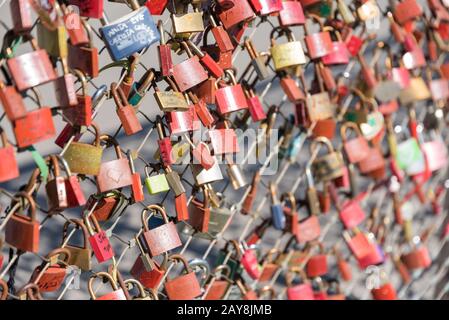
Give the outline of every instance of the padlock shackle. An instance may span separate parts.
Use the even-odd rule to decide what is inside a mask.
[[[153,204],[148,206],[142,211],[141,216],[142,225],[145,232],[149,231],[148,223],[148,219],[150,218],[154,211],[155,211],[159,212],[162,216],[165,223],[166,224],[170,223],[167,215],[165,211],[162,207],[158,205]],[[146,216],[148,212],[150,212],[150,216]]]
[[[20,192],[15,195],[16,202],[21,200],[17,198],[25,198],[28,202],[30,206],[29,211],[28,209],[29,213],[31,222],[37,221],[36,220],[36,204],[33,198],[29,193],[25,192]],[[15,214],[16,214],[16,212],[12,213]]]
[[[77,69],[72,69],[71,72],[79,79],[81,83],[82,93],[83,96],[87,96],[88,91],[87,86],[87,80],[85,75],[81,70]]]
[[[313,140],[310,146],[310,152],[312,155],[320,144],[324,144],[327,148],[330,154],[331,153],[335,151],[331,141],[328,138],[324,137],[318,137]]]
[[[214,269],[212,273],[215,278],[222,277],[228,278],[225,280],[229,280],[231,272],[231,269],[229,265],[225,264],[221,264]]]
[[[183,264],[185,272],[187,273],[191,273],[192,271],[186,259],[180,254],[174,254],[170,256],[169,255],[168,261],[172,261],[176,263],[179,262],[180,262]],[[168,277],[167,278],[168,280]]]
[[[141,282],[135,279],[128,279],[124,281],[126,288],[128,292],[134,288],[137,288],[139,292],[139,297],[141,298],[145,298],[147,297],[144,286],[143,286]]]
[[[109,282],[113,290],[115,291],[119,290],[118,284],[110,274],[106,272],[99,272],[94,274],[89,278],[88,285],[88,291],[92,299],[95,300],[97,299],[93,289],[93,283],[96,278],[105,279]]]
[[[111,85],[111,94],[113,98],[118,109],[126,107],[128,104],[129,106],[127,99],[123,90],[116,82],[113,82]]]
[[[101,135],[99,138],[100,141],[104,141],[115,146],[114,147],[118,159],[122,159],[123,158],[122,154],[118,141],[113,137],[109,135]]]
[[[51,260],[51,258],[56,256],[63,255],[64,257],[65,258],[61,260],[63,261],[65,265],[68,265],[69,261],[71,257],[71,252],[67,249],[63,247],[52,250],[50,253],[47,254],[46,259],[47,260]],[[58,259],[59,261],[59,256]]]
[[[357,136],[360,137],[364,138],[364,137],[360,129],[356,123],[349,121],[348,121],[341,125],[340,131],[342,142],[344,143],[348,141],[347,134],[348,130],[352,130],[355,131]]]
[[[205,57],[205,55],[203,51],[190,40],[186,40],[185,43],[186,43],[188,48],[193,50],[193,51],[200,59]],[[182,42],[183,48],[184,46],[184,42]]]
[[[43,298],[40,292],[40,290],[37,284],[30,282],[26,284],[20,289],[19,289],[16,295],[20,297],[21,295],[26,294],[30,299],[31,300],[43,300]]]
[[[95,138],[94,142],[93,142],[96,147],[100,147],[100,138],[101,134],[100,133],[100,129],[98,125],[94,122],[92,122],[91,125],[95,132]]]
[[[231,257],[233,257],[237,260],[240,260],[242,255],[241,248],[240,250],[240,245],[237,240],[229,240],[226,244],[224,250],[224,251],[229,252],[229,245],[231,245],[234,249],[234,254],[235,255],[231,254]]]
[[[71,219],[68,221],[66,221],[63,227],[63,233],[62,240],[61,244],[64,244],[68,236],[68,229],[70,224],[74,224],[76,229],[81,229],[83,233],[83,237],[84,241],[83,249],[88,249],[87,244],[89,236],[89,234],[87,228],[82,219]]]

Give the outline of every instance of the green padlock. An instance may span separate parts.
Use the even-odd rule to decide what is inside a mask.
[[[169,191],[170,189],[168,182],[166,178],[165,174],[159,174],[151,176],[150,175],[148,166],[146,166],[145,169],[146,178],[145,179],[145,184],[150,195],[158,194],[159,193]]]
[[[226,257],[229,253],[231,255],[226,264],[230,267],[231,271],[228,277],[234,281],[235,277],[243,272],[243,267],[240,262],[241,258],[241,252],[239,244],[236,240],[231,240],[226,243],[225,248],[220,250],[218,256],[217,260],[216,265],[222,265]],[[233,248],[233,252],[230,253],[229,248],[230,244]]]
[[[405,170],[408,175],[415,175],[421,173],[425,170],[425,158],[423,153],[416,139],[414,138],[410,138],[398,144],[397,149],[396,160],[398,164],[401,169]]]

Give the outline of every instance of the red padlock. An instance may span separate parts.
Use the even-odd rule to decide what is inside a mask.
[[[52,114],[50,108],[44,107],[28,112],[26,116],[22,118],[16,120],[14,124],[14,131],[16,139],[17,144],[20,148],[24,148],[45,140],[49,139],[55,135],[55,129],[53,121]]]
[[[90,235],[89,238],[89,242],[91,247],[98,262],[98,263],[102,263],[109,260],[113,258],[115,254],[108,237],[105,231],[102,230],[95,216],[93,215],[89,217],[85,216],[84,221]],[[91,220],[94,223],[94,229],[91,224]]]
[[[251,6],[247,0],[243,0],[241,1],[234,1],[234,6],[228,9],[224,10],[219,14],[219,18],[223,24],[224,27],[229,30],[231,28],[243,22],[249,21],[256,17]]]
[[[366,216],[365,213],[360,205],[359,201],[355,200],[350,200],[344,203],[339,213],[339,216],[345,227],[345,228],[350,229],[354,228],[361,224],[365,220]]]
[[[87,81],[85,76],[83,72],[79,70],[75,69],[73,71],[81,83],[82,94],[76,94],[77,104],[73,106],[63,109],[64,120],[68,121],[71,125],[76,126],[92,126],[92,98],[87,93]]]
[[[98,272],[100,273],[96,273],[90,277],[88,284],[88,290],[90,295],[93,300],[126,300],[126,296],[122,288],[119,288],[118,284],[110,274],[105,272]],[[113,291],[102,296],[98,298],[97,298],[93,288],[93,282],[96,278],[100,278],[104,281],[105,279],[111,284]]]
[[[324,26],[319,16],[314,14],[310,14],[306,15],[314,21],[318,22],[322,31],[315,33],[310,33],[308,26],[307,28],[307,23],[304,24],[305,32],[306,33],[305,40],[306,45],[308,50],[308,54],[311,59],[321,58],[333,52],[332,40],[329,32],[324,30]]]
[[[293,279],[294,277],[291,272],[287,273],[285,277],[287,286],[287,296],[288,300],[314,300],[314,295],[313,291],[312,286],[303,270],[298,268],[298,270],[294,269],[296,271],[301,275],[303,283],[299,284],[293,285]]]
[[[146,5],[152,15],[162,15],[164,11],[168,4],[168,0],[148,0],[145,5]]]
[[[245,270],[252,279],[257,279],[260,277],[261,273],[261,269],[259,264],[257,258],[255,250],[251,249],[248,249],[244,251],[244,252],[241,259],[241,264]]]
[[[192,272],[186,260],[180,255],[176,255],[169,256],[169,261],[181,262],[184,267],[185,274],[184,274],[172,279],[167,279],[165,286],[165,290],[167,294],[169,300],[192,300],[200,295],[201,295],[201,288],[199,283],[194,272]]]
[[[16,34],[27,32],[32,29],[34,23],[31,12],[31,6],[29,0],[11,0],[10,5],[11,18],[13,23],[13,29]]]
[[[79,12],[81,16],[86,17],[97,19],[101,19],[103,16],[103,1],[105,0],[68,0],[69,4],[75,5],[79,8]]]
[[[9,245],[18,249],[19,250],[37,253],[39,249],[40,229],[40,225],[36,218],[36,205],[33,198],[27,192],[21,192],[16,195],[28,201],[29,205],[29,210],[30,218],[21,214],[17,214],[15,210],[7,223],[5,229],[5,240]],[[38,171],[35,171],[37,176]],[[22,207],[19,206],[17,210]],[[25,209],[23,206],[21,210]]]
[[[283,7],[279,14],[279,22],[282,27],[287,27],[305,24],[306,20],[305,18],[303,9],[300,2],[296,1],[285,1],[282,3]]]
[[[327,254],[325,253],[324,246],[321,242],[317,242],[310,244],[309,249],[309,250],[313,250],[314,246],[318,246],[321,253],[311,256],[308,261],[306,267],[307,276],[310,277],[316,277],[325,275],[328,271],[327,260]]]
[[[121,89],[115,82],[111,84],[111,93],[117,106],[117,113],[126,135],[132,135],[139,132],[143,129],[137,117],[135,109],[129,104],[127,99],[122,89]]]
[[[67,249],[63,248],[59,248],[52,251],[46,256],[47,261],[44,261],[41,266],[37,267],[34,271],[29,282],[34,283],[34,282],[38,285],[40,292],[53,292],[59,290],[65,278],[67,270],[68,263],[70,259],[71,255]],[[59,264],[58,262],[60,254],[64,256],[64,257]],[[48,267],[46,267],[46,263],[50,263]]]
[[[10,122],[13,122],[18,119],[26,116],[27,112],[26,108],[21,95],[14,86],[7,86],[0,80],[0,101],[2,105],[7,117]]]
[[[223,87],[217,89],[215,93],[215,97],[216,103],[218,110],[221,114],[228,114],[243,109],[247,109],[248,105],[246,99],[242,86],[238,84],[232,71],[226,69],[226,74],[229,78],[231,82],[231,85],[227,85]],[[219,80],[217,86],[222,82]]]
[[[11,180],[19,176],[19,169],[16,158],[15,151],[14,147],[9,144],[6,134],[4,130],[0,128],[1,132],[0,133],[2,145],[0,149],[0,157],[2,164],[0,167],[0,183]]]
[[[231,154],[235,154],[239,152],[239,146],[237,141],[237,137],[234,129],[222,128],[224,129],[214,129],[208,131],[214,155]]]

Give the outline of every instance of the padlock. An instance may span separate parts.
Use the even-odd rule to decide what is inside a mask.
[[[21,288],[17,291],[17,296],[20,297],[20,300],[44,300],[39,290],[39,288],[36,284],[32,283],[27,283]]]
[[[191,40],[187,40],[187,42],[188,46],[192,49],[196,56],[199,57],[201,63],[207,70],[211,76],[218,78],[223,76],[224,72],[220,65],[206,52],[203,51],[194,44]]]
[[[2,145],[0,149],[0,159],[2,159],[2,164],[0,167],[0,183],[8,181],[17,178],[19,175],[19,169],[16,158],[15,149],[8,141],[5,131],[0,127],[0,134]]]
[[[314,14],[308,14],[307,17],[313,21],[317,22],[320,26],[321,31],[316,33],[311,33],[308,27],[306,22],[304,25],[305,33],[306,34],[305,38],[305,42],[308,50],[308,56],[313,59],[321,58],[330,54],[333,52],[333,47],[331,37],[329,32],[324,30],[324,26],[322,21],[320,17]]]
[[[216,265],[221,265],[224,263],[231,269],[229,276],[230,279],[235,280],[238,275],[240,275],[244,268],[241,265],[241,255],[242,255],[239,243],[235,240],[231,240],[227,241],[225,247],[219,251],[216,263]],[[230,250],[230,246],[232,246],[232,251]],[[226,260],[227,258],[227,262],[223,262]]]
[[[328,92],[324,90],[324,87],[322,81],[320,81],[321,77],[320,73],[316,73],[319,81],[320,87],[320,92],[311,95],[307,95],[306,100],[307,114],[310,121],[315,122],[321,120],[325,120],[331,118],[333,118],[336,111],[336,106],[331,100]]]
[[[325,27],[324,30],[328,30],[334,34],[337,40],[332,41],[332,52],[329,54],[322,57],[322,62],[326,65],[330,65],[347,64],[349,63],[350,55],[346,45],[342,38],[340,33],[332,28]]]
[[[249,21],[255,18],[255,14],[250,4],[246,1],[233,1],[234,5],[233,7],[223,10],[218,16],[224,27],[228,30],[237,25],[241,23]]]
[[[92,123],[92,127],[95,131],[96,137],[93,145],[84,143],[76,142],[71,142],[63,156],[67,162],[71,171],[76,173],[92,175],[98,175],[100,170],[103,149],[100,145],[100,134],[99,129],[96,124]]]
[[[397,145],[396,155],[395,156],[396,162],[401,170],[403,170],[409,175],[414,175],[419,174],[424,172],[426,168],[425,158],[421,148],[415,138],[410,138],[404,141],[403,141]]]
[[[133,265],[130,271],[131,275],[136,279],[142,283],[147,289],[154,289],[158,287],[164,276],[166,272],[166,267],[168,256],[167,252],[164,255],[164,259],[162,263],[158,263],[157,261],[150,258],[148,254],[143,247],[138,237],[136,237],[136,243],[139,249],[140,253]]]
[[[257,292],[248,287],[248,286],[240,276],[235,282],[241,294],[241,299],[244,300],[258,300],[259,298]]]
[[[246,93],[247,99],[248,109],[251,117],[254,122],[265,120],[267,116],[265,112],[264,108],[260,99],[255,93],[254,90],[250,89],[249,90],[245,90],[245,95]]]
[[[184,134],[188,132],[195,131],[199,130],[201,124],[193,106],[189,105],[191,107],[186,111],[171,111],[166,113],[167,123],[169,127],[171,135],[175,135]]]
[[[284,230],[286,225],[286,218],[284,214],[282,206],[279,201],[279,200],[276,195],[276,188],[274,184],[270,182],[270,192],[272,204],[271,207],[271,214],[273,227],[278,230]]]
[[[208,232],[209,224],[211,213],[209,198],[209,192],[207,188],[203,186],[202,190],[203,194],[203,201],[198,200],[195,196],[191,201],[189,205],[189,219],[188,221],[190,225],[195,230],[203,233]]]
[[[173,73],[173,61],[171,53],[171,46],[165,43],[165,32],[163,27],[163,23],[160,19],[158,22],[158,28],[160,35],[160,44],[158,47],[158,55],[160,68],[162,76],[166,76],[164,77],[171,76]]]
[[[156,205],[151,205],[142,210],[142,218],[143,232],[142,236],[143,242],[145,246],[152,257],[154,257],[166,252],[174,249],[182,245],[181,241],[177,232],[176,227],[173,222],[169,221],[166,213],[164,209]],[[151,215],[155,211],[160,213],[163,216],[164,224],[158,227],[149,230],[147,219],[148,221],[147,212],[151,210]]]
[[[215,44],[207,45],[207,38],[205,35],[203,41],[203,47],[202,45],[201,50],[208,53],[217,63],[223,70],[229,69],[233,67],[233,63],[232,60],[233,56],[231,51],[222,52],[219,47]],[[201,88],[202,85],[197,86]],[[206,88],[208,87],[207,85]]]
[[[87,76],[94,78],[98,77],[99,71],[99,56],[98,49],[94,46],[93,39],[93,35],[92,26],[83,19],[81,19],[81,23],[86,32],[88,36],[89,42],[87,45],[76,45],[68,44],[68,62],[69,68],[73,69],[77,69],[83,72]],[[98,1],[96,0],[90,0],[93,1]]]
[[[280,71],[288,69],[302,65],[306,63],[306,58],[304,54],[301,42],[295,40],[293,33],[289,31],[273,29],[271,36],[271,46],[270,50],[276,71]],[[274,36],[275,32],[279,32],[281,36],[284,32],[287,35],[288,42],[281,44],[276,44]]]
[[[261,272],[261,267],[258,262],[258,261],[255,248],[246,248],[243,253],[241,259],[241,265],[246,272],[251,278],[255,280],[260,278]]]
[[[53,120],[52,115],[51,109],[47,107],[41,107],[29,112],[22,118],[15,120],[14,125],[14,132],[17,144],[19,148],[25,148],[32,145],[51,138],[55,135],[55,128]]]
[[[329,152],[325,155],[319,156],[313,161],[312,166],[312,171],[314,176],[320,181],[328,181],[343,176],[343,168],[344,166],[342,156],[339,152],[334,150],[332,144],[329,139],[322,137],[314,139],[311,145],[311,151],[312,155],[316,150],[319,143],[324,144]]]
[[[31,276],[30,282],[37,284],[40,292],[53,292],[59,290],[65,278],[71,255],[68,249],[63,248],[59,248],[52,251],[46,256],[46,260],[39,266],[34,270]],[[58,262],[60,254],[65,257],[59,262]],[[47,262],[49,264],[47,268],[46,266]]]
[[[350,200],[343,204],[342,208],[339,212],[339,216],[344,225],[346,229],[351,229],[356,227],[364,221],[366,217],[364,212],[359,202],[359,201],[355,200]]]
[[[280,254],[280,250],[274,248],[267,252],[265,256],[262,260],[263,262],[261,263],[262,267],[261,276],[257,279],[261,282],[271,281],[275,273],[279,270],[280,266],[275,262],[278,258]]]
[[[67,38],[67,33],[66,28],[62,20],[56,23],[54,30],[48,29],[41,20],[37,25],[37,38],[39,47],[43,49],[47,52],[50,57],[55,58],[59,57],[63,59],[67,57],[68,53]]]
[[[151,86],[155,76],[154,69],[148,69],[144,74],[138,82],[133,84],[133,87],[129,97],[128,101],[131,105],[135,107],[139,107],[144,97]]]
[[[106,272],[97,272],[99,273],[95,273],[89,278],[88,285],[88,289],[91,299],[96,300],[127,300],[124,292],[122,288],[119,288],[118,284],[110,274]],[[111,286],[113,291],[104,295],[100,296],[102,297],[97,297],[94,291],[93,287],[93,283],[96,278],[99,278],[103,280],[107,280],[107,282],[109,282]]]
[[[301,3],[297,1],[283,1],[282,5],[283,7],[279,14],[279,22],[282,27],[288,27],[300,25],[305,24],[306,21],[303,9]]]
[[[125,95],[121,88],[115,82],[111,84],[111,93],[114,99],[117,108],[116,110],[126,135],[132,135],[139,132],[143,129],[136,114],[136,110],[129,104],[128,105],[128,100]]]
[[[294,79],[292,78],[287,74],[287,75],[281,77],[280,80],[280,84],[282,89],[287,96],[290,102],[295,103],[302,101],[306,98],[304,93],[299,87]]]
[[[302,269],[292,269],[296,272],[288,271],[285,277],[287,289],[287,300],[314,300],[314,296],[312,287],[305,273]],[[300,273],[303,283],[294,285],[293,283],[294,277],[294,273]]]
[[[120,18],[120,19],[107,24],[100,28],[100,32],[111,57],[114,61],[118,61],[124,58],[126,58],[160,41],[160,35],[151,15],[146,7],[142,7]]]
[[[189,219],[189,214],[187,204],[187,197],[185,193],[181,193],[180,195],[176,196],[175,197],[175,208],[177,215],[177,221],[185,221]]]
[[[160,91],[156,85],[155,90],[154,96],[159,107],[161,111],[165,112],[182,111],[188,111],[190,107],[187,102],[183,94],[179,90],[174,82],[168,77],[165,78],[171,89],[170,91]]]
[[[445,101],[449,98],[449,80],[445,79],[439,69],[434,70],[439,74],[439,78],[433,79],[433,73],[431,68],[427,68],[426,72],[430,90],[432,97],[433,101],[438,105],[444,105]]]
[[[296,200],[293,193],[287,192],[282,194],[280,199],[282,203],[284,203],[283,207],[283,211],[286,218],[286,225],[284,231],[296,236],[298,232],[299,220],[299,216],[298,216]]]
[[[14,121],[27,115],[27,111],[22,97],[15,87],[11,85],[7,85],[2,81],[0,81],[0,101],[2,105],[7,117],[9,121],[13,123]]]
[[[127,156],[130,164],[130,166],[132,177],[132,187],[131,185],[132,191],[132,199],[134,203],[144,201],[144,195],[142,183],[140,175],[135,169],[134,162],[132,157],[131,152],[128,152]]]
[[[80,15],[84,17],[94,18],[95,19],[99,19],[103,17],[104,0],[68,0],[69,4],[75,5],[80,11]]]
[[[246,38],[244,43],[245,47],[248,52],[251,59],[251,63],[258,76],[259,80],[262,81],[266,79],[270,76],[270,73],[266,64],[266,62],[263,57],[257,51],[252,41],[248,38]]]
[[[179,175],[176,171],[172,171],[174,170],[169,166],[165,167],[165,173],[166,179],[170,188],[174,193],[176,198],[177,197],[181,195],[186,193],[186,191]]]
[[[173,66],[173,77],[179,89],[179,91],[184,92],[200,84],[208,79],[208,75],[206,71],[200,62],[200,58],[192,53],[189,46],[188,46],[187,42],[182,42],[182,47],[187,54],[189,58]]]
[[[192,300],[200,295],[201,295],[201,290],[200,285],[196,277],[194,272],[192,272],[185,258],[180,255],[176,254],[169,257],[169,261],[180,262],[183,264],[185,274],[176,277],[171,279],[167,279],[165,283],[165,290],[167,294],[169,300]]]
[[[118,159],[101,163],[100,168],[98,174],[96,178],[97,185],[100,192],[106,192],[111,190],[120,188],[132,185],[132,176],[130,166],[127,158],[123,158],[118,142],[112,137],[107,135],[100,136],[100,141],[105,141],[113,145],[115,150],[116,155]]]
[[[10,7],[11,17],[13,25],[13,29],[16,34],[27,32],[31,30],[33,26],[33,21],[31,11],[31,3],[27,0],[12,0],[10,3]]]
[[[361,232],[357,229],[354,229],[355,235],[351,237],[350,233],[347,231],[343,231],[343,237],[349,248],[357,260],[361,260],[370,254],[372,249],[369,238],[365,233]]]
[[[386,272],[383,270],[378,271],[376,269],[371,276],[375,277],[374,284],[374,288],[370,290],[374,300],[397,300],[397,294],[395,289],[392,283],[388,281]]]
[[[260,181],[260,171],[256,171],[253,177],[250,189],[245,198],[242,205],[241,210],[242,214],[247,215],[252,211],[252,208],[257,195],[258,185]]]
[[[349,7],[344,0],[337,0],[337,8],[344,22],[348,25],[349,25],[355,22],[356,20],[353,13]]]
[[[145,173],[146,177],[145,179],[145,183],[147,190],[150,195],[154,195],[160,193],[169,191],[170,189],[168,182],[164,173],[151,176],[151,174],[149,171],[149,167],[145,165]]]
[[[313,242],[308,244],[308,250],[312,251],[314,247],[317,246],[319,247],[319,254],[312,255],[309,259],[306,265],[306,270],[307,276],[312,278],[321,276],[325,275],[328,271],[327,253],[325,252],[324,245],[320,242]]]
[[[87,81],[85,76],[80,70],[74,69],[73,72],[81,83],[82,94],[76,94],[76,105],[66,108],[62,109],[64,120],[68,121],[71,125],[76,126],[86,126],[88,127],[92,125],[92,107],[93,109],[92,98],[88,94],[87,85]]]
[[[402,261],[409,270],[426,269],[432,264],[432,260],[428,249],[426,245],[421,244],[421,245],[412,249],[412,251],[401,256]]]
[[[85,45],[89,43],[89,39],[87,34],[82,25],[81,18],[78,12],[74,10],[74,7],[70,6],[66,6],[62,3],[60,6],[63,12],[63,21],[71,44],[76,46],[77,45]]]
[[[21,192],[16,195],[28,201],[30,218],[14,211],[11,216],[5,227],[5,242],[21,251],[27,251],[37,253],[39,249],[40,231],[40,225],[36,218],[36,205],[34,199],[27,193]],[[19,205],[17,210],[20,209],[24,210],[26,208]]]
[[[399,24],[403,25],[404,24],[410,20],[416,19],[422,16],[423,15],[423,11],[421,5],[415,0],[400,0],[395,6],[393,11],[395,18]]]
[[[351,281],[352,279],[352,271],[350,263],[343,257],[342,253],[338,250],[337,246],[336,245],[333,249],[334,252],[336,257],[338,271],[344,281]]]
[[[207,40],[207,35],[209,31],[212,32],[215,41],[218,47],[221,52],[226,52],[233,51],[234,49],[234,45],[228,33],[224,30],[223,26],[218,24],[212,15],[209,15],[210,26],[206,29],[204,37],[206,37],[206,42]]]
[[[128,100],[130,93],[134,86],[135,80],[135,72],[137,67],[139,63],[139,55],[137,54],[133,54],[125,60],[123,60],[126,65],[125,65],[123,73],[124,73],[124,76],[121,82],[119,83],[118,87],[123,93],[124,98],[126,99],[122,99],[122,104],[126,105],[128,102]],[[119,95],[120,98],[122,95],[120,94]]]
[[[30,88],[47,83],[56,79],[56,75],[48,55],[44,49],[40,49],[36,40],[30,35],[23,35],[24,39],[32,44],[33,51],[16,57],[13,57],[11,48],[7,48],[6,51],[8,55],[7,64],[9,70],[16,86],[19,91],[23,91]]]
[[[60,171],[58,159],[55,155],[51,155],[49,159],[49,167],[51,167],[52,176],[49,175],[45,187],[47,196],[48,210],[50,214],[52,214],[63,211],[64,209],[68,207],[67,196],[65,184],[65,178],[60,175]]]
[[[92,251],[87,246],[89,234],[87,229],[82,219],[71,219],[65,223],[63,227],[63,236],[61,245],[70,252],[70,257],[68,260],[68,265],[74,265],[78,267],[83,271],[87,271],[91,270],[91,261]],[[83,235],[83,247],[67,244],[68,230],[70,224],[73,224],[76,228],[81,230]]]
[[[222,123],[224,124],[224,128],[216,129],[211,129],[207,131],[209,135],[214,155],[235,154],[239,153],[239,145],[237,141],[237,136],[234,129],[230,128],[229,127],[226,121]]]
[[[350,163],[357,163],[365,159],[369,154],[369,147],[368,143],[362,134],[359,128],[355,123],[351,122],[345,122],[341,127],[340,132],[342,140],[345,153]],[[357,138],[348,140],[347,135],[347,131],[350,129],[356,132]]]
[[[105,231],[102,230],[98,222],[98,221],[94,215],[89,216],[84,214],[84,222],[87,228],[89,235],[89,242],[93,252],[96,258],[98,263],[102,263],[106,261],[113,259],[115,254],[108,237]],[[91,221],[93,222],[94,226],[91,225]]]
[[[222,300],[228,291],[231,286],[233,282],[230,278],[230,270],[229,266],[225,265],[218,265],[213,271],[209,278],[206,282],[205,286],[206,290],[206,294],[204,296],[204,300]]]
[[[198,7],[192,4],[193,8],[193,12],[187,12],[188,3],[184,8],[187,9],[183,13],[178,14],[172,13],[171,18],[175,36],[180,36],[189,35],[192,33],[196,33],[204,31],[203,16],[203,12],[200,11]]]
[[[248,105],[246,99],[242,86],[238,84],[234,74],[231,70],[226,70],[225,73],[231,85],[226,85],[220,88],[221,83],[220,79],[216,81],[217,90],[215,93],[215,98],[218,111],[223,115],[238,111],[243,109],[247,109]]]
[[[234,190],[238,190],[242,188],[247,185],[247,182],[243,173],[240,167],[240,166],[235,163],[233,163],[231,158],[230,156],[226,156],[227,167],[226,170],[231,183]]]
[[[318,196],[318,193],[315,187],[315,185],[311,169],[308,165],[305,170],[307,183],[306,196],[307,205],[309,213],[311,216],[315,216],[320,214],[321,212],[320,204]]]
[[[216,120],[209,110],[207,105],[205,99],[201,98],[199,99],[197,95],[192,92],[189,92],[188,95],[190,99],[194,104],[194,110],[198,119],[200,120],[204,127],[209,128],[214,124]],[[215,79],[214,82],[215,84]]]
[[[132,279],[128,279],[124,281],[124,283],[129,293],[130,290],[137,289],[138,291],[138,295],[136,296],[131,297],[131,300],[159,300],[157,293],[155,290],[149,290],[149,293],[147,293],[143,285],[138,280]]]
[[[145,4],[152,15],[162,15],[166,8],[168,4],[168,0],[152,0],[150,1],[146,1],[146,3]]]

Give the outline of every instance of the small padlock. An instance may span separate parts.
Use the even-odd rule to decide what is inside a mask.
[[[37,284],[40,292],[53,292],[59,290],[65,278],[69,261],[71,256],[70,252],[64,248],[60,248],[52,251],[46,256],[46,261],[43,262],[41,266],[39,266],[34,270],[30,280],[30,282]],[[60,254],[64,256],[64,259],[60,262],[58,262]],[[48,262],[49,266],[45,267]]]
[[[19,169],[16,158],[14,146],[10,145],[7,138],[6,133],[1,127],[0,129],[0,135],[2,146],[0,149],[0,159],[2,159],[2,164],[0,167],[0,183],[14,179],[19,176]]]
[[[113,259],[115,254],[108,237],[105,231],[102,230],[95,216],[93,215],[90,216],[86,215],[84,217],[84,222],[87,228],[89,235],[89,242],[93,252],[99,264],[109,260]],[[91,224],[91,220],[94,223],[94,229]]]
[[[227,114],[243,109],[247,109],[248,105],[246,99],[243,89],[241,85],[237,83],[236,79],[233,72],[227,69],[225,73],[228,78],[229,78],[231,85],[227,85],[223,87],[219,87],[220,80],[216,81],[217,90],[215,93],[215,97],[216,103],[218,110],[222,115]]]
[[[271,46],[270,50],[273,60],[276,71],[280,71],[288,69],[302,65],[306,63],[306,59],[301,42],[295,40],[293,33],[291,31],[273,29],[271,36]],[[278,31],[281,35],[284,33],[287,35],[288,42],[281,44],[277,44],[273,35]]]
[[[190,203],[189,208],[189,224],[196,230],[203,233],[208,232],[210,218],[211,212],[209,198],[209,192],[207,188],[203,186],[203,201],[198,200],[197,198],[193,198]]]
[[[167,279],[165,286],[165,290],[167,294],[169,300],[192,300],[197,297],[201,294],[201,290],[200,285],[196,277],[194,272],[192,272],[186,260],[180,255],[176,254],[169,257],[169,261],[181,262],[183,264],[185,273],[179,276],[172,279]]]
[[[111,84],[111,93],[114,99],[115,103],[117,107],[117,113],[126,135],[132,135],[139,132],[143,129],[137,117],[136,112],[132,106],[128,104],[128,100],[121,88],[115,82]]]
[[[70,252],[70,257],[68,260],[68,265],[74,265],[78,267],[83,271],[91,270],[91,261],[92,251],[87,246],[89,234],[87,229],[82,219],[71,219],[64,224],[63,229],[62,246]],[[76,228],[81,230],[83,235],[83,245],[82,247],[71,245],[67,243],[68,229],[70,224],[73,224]]]
[[[169,191],[170,189],[168,182],[164,173],[151,176],[150,172],[149,171],[150,168],[147,166],[145,166],[145,176],[146,174],[145,183],[146,187],[149,194],[152,195],[160,193]]]
[[[105,272],[99,272],[91,276],[88,282],[88,290],[92,300],[127,300],[124,292],[122,288],[119,288],[118,284],[110,274]],[[96,278],[105,279],[109,282],[112,287],[113,291],[109,293],[97,298],[93,288],[93,283]]]

